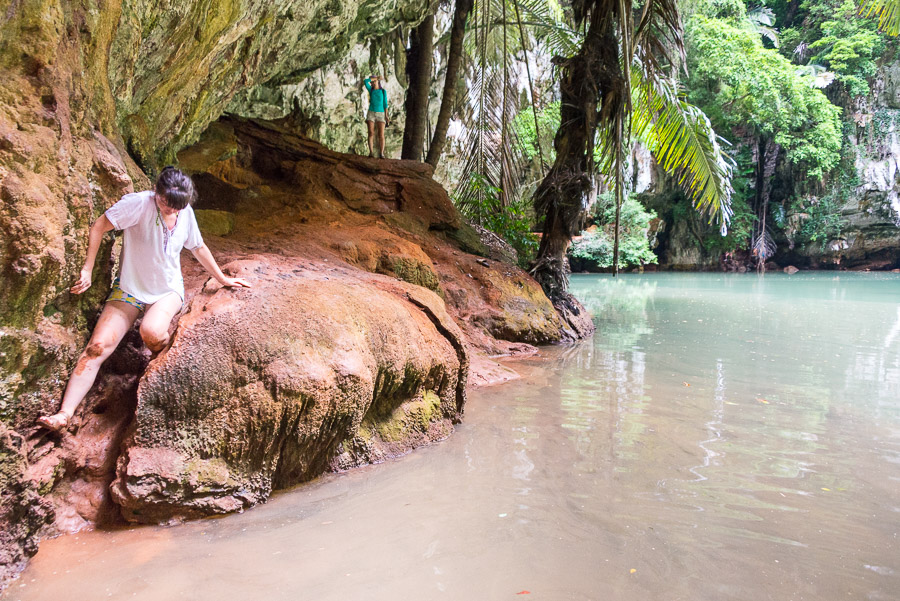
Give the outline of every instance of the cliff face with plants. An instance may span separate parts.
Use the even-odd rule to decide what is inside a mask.
[[[655,194],[645,195],[643,201],[657,212],[663,223],[658,233],[660,264],[672,268],[751,268],[762,261],[772,267],[794,264],[803,268],[900,268],[900,182],[897,177],[900,148],[897,144],[899,104],[897,41],[877,31],[877,20],[858,17],[855,4],[847,0],[774,0],[761,6],[736,0],[702,0],[687,17],[688,73],[685,83],[686,96],[706,111],[719,133],[733,144],[730,151],[736,161],[734,215],[728,236],[724,237],[689,211],[684,200],[663,181]]]
[[[900,269],[900,107],[900,60],[886,59],[878,68],[872,79],[873,94],[870,98],[852,100],[837,93],[835,101],[843,109],[842,160],[838,169],[801,196],[796,193],[795,184],[809,181],[806,174],[781,163],[772,174],[777,251],[769,268],[793,265],[803,268],[838,269]],[[679,269],[753,268],[748,263],[722,259],[725,252],[740,255],[748,240],[748,214],[738,214],[736,228],[745,231],[741,246],[728,239],[721,240],[719,234],[690,213],[682,197],[663,182],[640,198],[661,217],[662,231],[656,233],[661,268]]]
[[[378,161],[337,154],[291,133],[304,130],[325,139],[333,116],[319,92],[329,72],[346,72],[348,113],[359,95],[357,78],[397,56],[398,29],[413,26],[424,16],[428,4],[420,0],[387,3],[364,0],[73,3],[48,0],[0,1],[0,232],[0,583],[19,570],[44,536],[125,519],[152,522],[222,513],[264,502],[271,490],[313,477],[320,472],[384,459],[446,435],[464,409],[465,383],[510,377],[485,355],[529,351],[530,345],[572,337],[534,281],[516,267],[494,259],[473,230],[464,224],[428,167],[415,163]],[[134,329],[105,367],[69,432],[57,437],[34,427],[35,417],[56,410],[63,387],[109,289],[114,243],[111,235],[103,244],[90,291],[78,297],[67,292],[83,261],[89,224],[126,192],[148,188],[151,175],[165,163],[176,163],[195,176],[201,196],[198,212],[207,243],[228,271],[251,278],[255,288],[239,293],[220,289],[185,257],[188,308],[170,349],[151,359]],[[304,120],[269,123],[221,119],[224,112],[270,118],[283,115],[285,107],[307,106]]]

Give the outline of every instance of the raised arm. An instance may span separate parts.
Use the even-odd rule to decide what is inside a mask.
[[[211,252],[205,244],[191,250],[193,255],[209,274],[224,286],[229,287],[252,287],[249,282],[241,278],[231,278],[224,275],[214,258]]]
[[[70,288],[70,292],[76,294],[80,294],[87,290],[91,285],[92,281],[92,273],[97,255],[103,236],[108,232],[115,228],[104,213],[93,223],[89,231],[89,236],[87,254],[77,282]]]
[[[372,89],[371,77],[368,77],[364,79],[364,84],[366,88],[370,93]]]

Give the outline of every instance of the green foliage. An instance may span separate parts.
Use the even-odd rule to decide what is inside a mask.
[[[797,68],[775,50],[764,47],[758,34],[733,22],[694,15],[688,23],[689,59],[689,98],[711,118],[717,131],[731,130],[770,138],[785,150],[788,161],[801,168],[811,177],[819,179],[837,164],[841,145],[840,110],[830,102],[820,90],[814,88],[812,78],[797,73]]]
[[[534,259],[538,246],[538,240],[531,230],[533,221],[528,212],[529,203],[521,198],[504,207],[501,201],[501,190],[489,183],[485,177],[475,173],[467,181],[467,185],[478,189],[470,190],[467,198],[479,198],[478,202],[459,203],[457,198],[454,194],[454,201],[465,217],[498,235],[515,248],[518,254],[520,266],[525,267]]]
[[[883,54],[885,47],[883,36],[877,33],[874,21],[855,18],[856,8],[853,0],[817,0],[812,4],[808,0],[804,4],[809,8],[811,20],[819,25],[822,36],[809,45],[810,50],[816,53],[812,58],[812,62],[824,64],[837,74],[837,78],[844,83],[852,96],[866,96],[869,92],[869,85],[867,79],[875,74],[877,58]]]
[[[792,203],[791,210],[795,213],[803,216],[800,222],[799,237],[802,242],[820,243],[824,246],[828,241],[840,237],[842,230],[841,209],[845,201],[839,191],[819,198],[814,197],[796,200]]]
[[[869,79],[875,74],[878,59],[885,54],[888,39],[878,32],[878,22],[872,18],[858,18],[857,6],[853,0],[803,0],[792,24],[781,31],[781,50],[786,57],[805,63],[822,65],[834,72],[838,81],[842,82],[851,96],[867,96],[870,92]],[[775,4],[784,4],[783,0]],[[782,7],[776,6],[776,12]]]
[[[555,159],[555,151],[553,140],[560,123],[560,104],[558,100],[547,105],[537,112],[537,116],[540,139],[540,148],[543,153],[545,162],[551,164]],[[530,161],[539,155],[538,146],[538,134],[535,130],[535,122],[531,107],[529,106],[522,109],[516,116],[513,123],[513,127],[522,145],[526,158]]]
[[[745,18],[747,14],[747,7],[743,0],[695,0],[690,8],[691,13],[702,15],[709,18],[741,20]]]
[[[632,74],[632,92],[631,133],[648,149],[665,172],[673,177],[689,198],[697,211],[708,215],[710,222],[715,221],[720,224],[727,224],[731,215],[730,201],[733,192],[732,181],[734,162],[721,148],[720,138],[713,129],[711,122],[701,109],[688,103],[673,82],[666,80],[648,80],[636,69]]]
[[[615,201],[612,194],[608,193],[599,196],[591,215],[591,220],[599,227],[588,229],[581,238],[574,241],[569,251],[571,256],[592,263],[596,268],[603,269],[611,267],[613,263],[614,231],[615,223]],[[637,266],[657,262],[657,257],[650,248],[647,235],[651,220],[656,217],[655,212],[646,210],[634,196],[629,196],[623,201],[620,217],[620,232],[619,261],[621,266]]]

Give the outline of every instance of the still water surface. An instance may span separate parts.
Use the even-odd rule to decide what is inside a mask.
[[[376,600],[611,600],[622,601],[899,600],[900,589],[900,278],[895,274],[814,274],[782,275],[665,274],[573,277],[573,289],[595,316],[596,337],[577,345],[543,349],[540,356],[513,364],[526,377],[514,383],[470,393],[465,422],[449,440],[390,463],[326,477],[273,498],[268,504],[241,515],[171,527],[82,534],[45,542],[30,567],[8,592],[7,599]]]

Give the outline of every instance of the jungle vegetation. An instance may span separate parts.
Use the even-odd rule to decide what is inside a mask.
[[[447,130],[452,119],[457,123],[456,152],[461,166],[454,198],[464,215],[506,238],[563,313],[567,308],[568,254],[608,269],[653,262],[646,231],[654,214],[635,197],[635,147],[648,151],[662,171],[670,197],[677,199],[671,217],[691,220],[697,243],[709,253],[745,252],[762,268],[780,241],[823,241],[835,233],[837,212],[854,185],[845,134],[848,108],[855,99],[867,99],[879,59],[893,54],[900,21],[900,0],[544,0],[457,0],[440,8],[445,18],[425,21],[411,33],[408,60],[410,79],[403,155],[438,165],[447,152]],[[443,56],[443,84],[438,119],[432,128],[425,114],[432,55]],[[593,228],[571,248],[571,242],[587,228]]]

